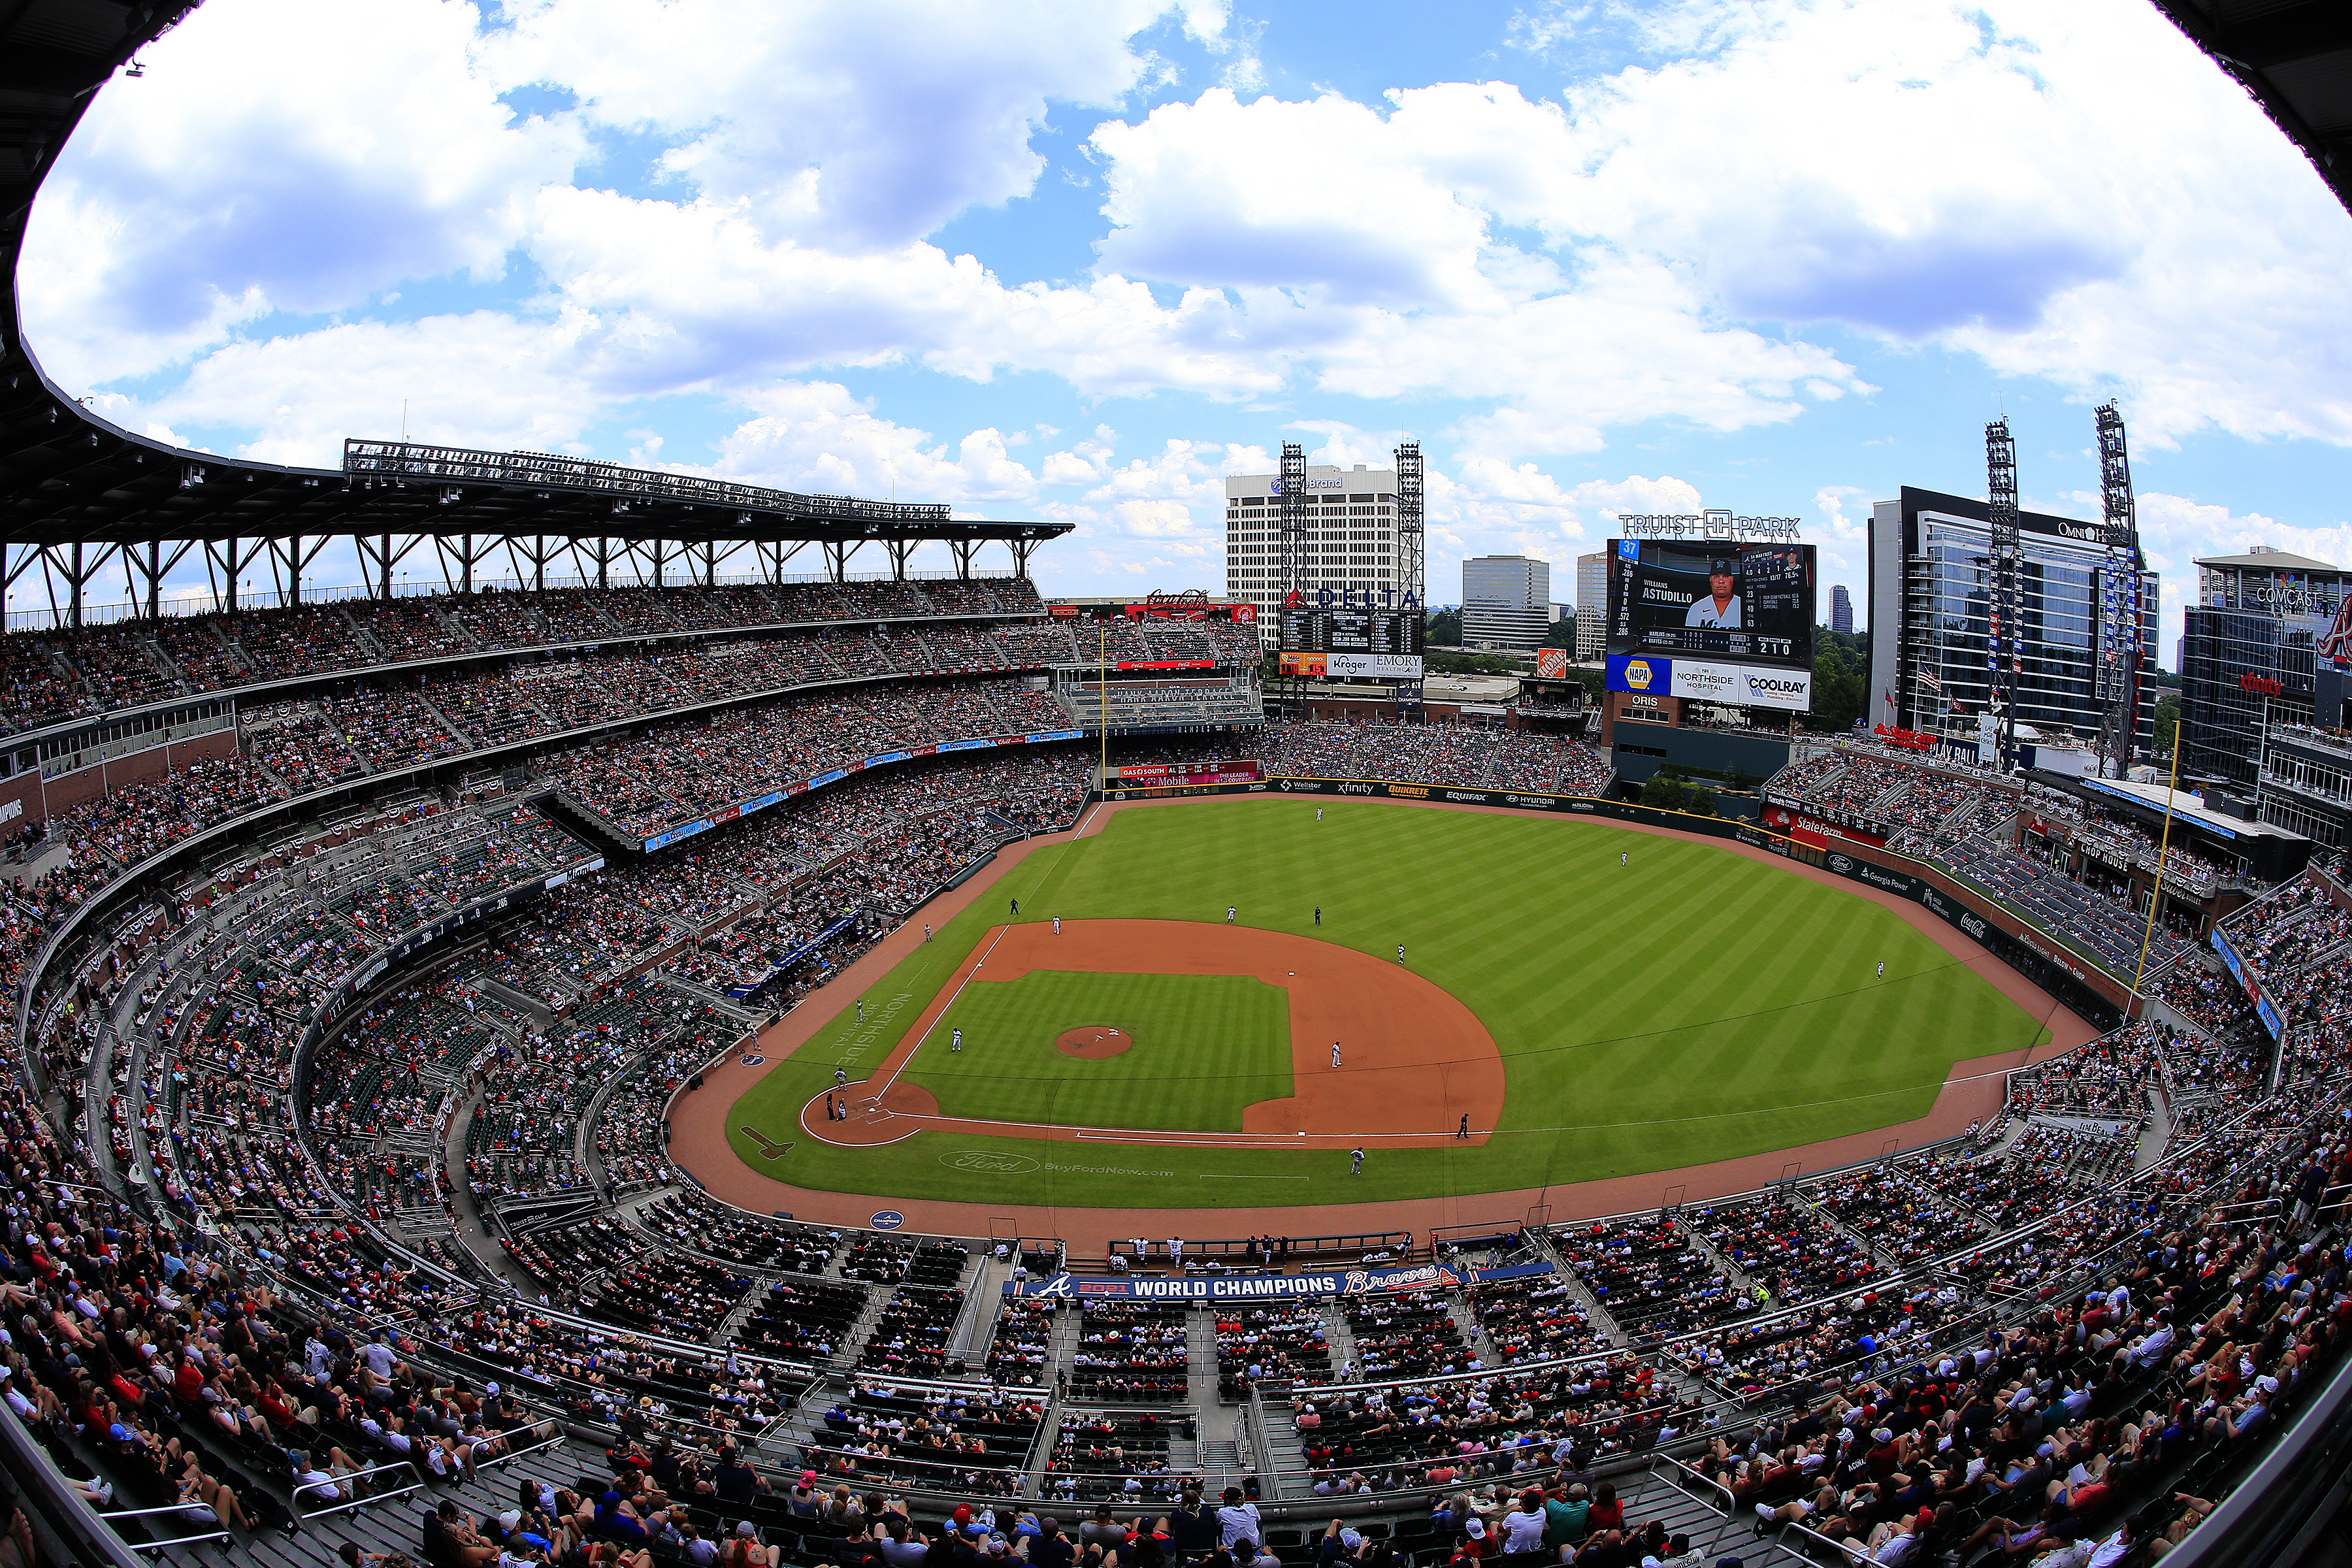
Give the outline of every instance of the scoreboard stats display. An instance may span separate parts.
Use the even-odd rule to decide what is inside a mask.
[[[1813,658],[1817,565],[1815,546],[1790,542],[1747,543],[1726,541],[1617,539],[1611,563],[1606,647],[1609,654],[1707,657],[1810,671]]]
[[[1301,606],[1282,611],[1280,645],[1283,649],[1328,653],[1418,657],[1424,651],[1424,622],[1422,611],[1346,607],[1326,608]]]

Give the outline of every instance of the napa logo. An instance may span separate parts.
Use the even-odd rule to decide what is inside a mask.
[[[1646,659],[1636,658],[1628,661],[1624,668],[1624,675],[1628,689],[1635,691],[1647,691],[1654,678],[1652,668]]]

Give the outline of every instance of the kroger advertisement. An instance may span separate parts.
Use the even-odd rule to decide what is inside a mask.
[[[1649,656],[1611,655],[1606,658],[1608,689],[1734,705],[1772,708],[1796,712],[1810,711],[1811,670]]]

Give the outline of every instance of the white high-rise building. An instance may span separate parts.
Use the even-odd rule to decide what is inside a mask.
[[[1302,550],[1303,588],[1354,589],[1382,605],[1393,605],[1402,587],[1397,576],[1396,476],[1393,469],[1310,465],[1306,477],[1314,509]],[[1225,593],[1228,598],[1257,605],[1263,635],[1270,641],[1278,636],[1282,570],[1278,474],[1227,477]]]
[[[1532,649],[1540,645],[1550,626],[1549,563],[1542,559],[1516,555],[1473,557],[1463,563],[1463,646]]]
[[[1577,556],[1576,658],[1580,660],[1599,659],[1604,653],[1610,553],[1603,550]]]

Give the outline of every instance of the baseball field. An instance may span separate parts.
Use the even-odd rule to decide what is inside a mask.
[[[2042,1024],[1895,913],[1873,901],[1710,845],[1567,819],[1405,808],[1372,801],[1257,797],[1115,813],[1100,833],[1036,850],[743,1093],[727,1116],[730,1145],[750,1169],[799,1187],[912,1199],[1110,1207],[1254,1207],[1504,1192],[1698,1164],[1885,1126],[1925,1114],[1955,1061],[2038,1045]]]

